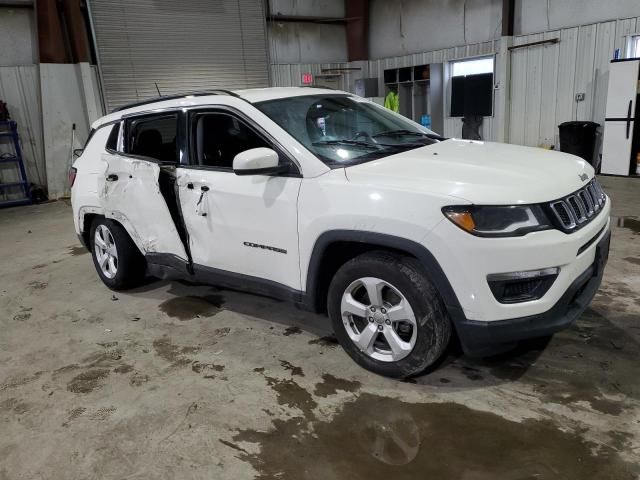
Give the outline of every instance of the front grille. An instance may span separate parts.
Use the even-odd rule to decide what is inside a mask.
[[[561,199],[551,202],[549,205],[562,230],[566,232],[572,232],[584,226],[594,219],[605,204],[606,200],[606,196],[598,181],[594,178],[589,184],[577,191]]]

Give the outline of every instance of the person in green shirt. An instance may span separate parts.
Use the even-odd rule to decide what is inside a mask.
[[[385,98],[384,106],[392,111],[398,113],[399,111],[399,98],[398,93],[392,90],[391,89]]]

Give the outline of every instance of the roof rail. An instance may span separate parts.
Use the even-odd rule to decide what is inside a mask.
[[[308,88],[321,89],[334,90],[338,90],[332,87],[316,85],[303,85],[302,88]]]
[[[112,113],[121,111],[127,109],[145,105],[168,100],[172,100],[190,97],[216,95],[228,95],[239,98],[243,98],[231,91],[223,89],[216,89],[214,90],[189,92],[165,96],[154,97],[144,100],[123,105],[112,110]]]

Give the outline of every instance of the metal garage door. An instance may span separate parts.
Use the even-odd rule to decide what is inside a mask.
[[[157,96],[156,83],[163,95],[217,88],[244,88],[269,86],[264,0],[90,0],[89,7],[101,71],[107,111],[123,104]]]

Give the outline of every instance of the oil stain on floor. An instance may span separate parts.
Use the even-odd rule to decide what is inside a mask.
[[[223,295],[211,294],[204,296],[187,296],[175,297],[162,302],[159,306],[160,310],[170,317],[184,321],[191,320],[196,318],[213,316],[221,310],[224,303],[224,299]]]
[[[623,415],[640,397],[640,377],[637,372],[638,356],[640,352],[640,344],[612,322],[619,313],[611,312],[606,317],[590,307],[583,314],[573,327],[548,338],[531,340],[515,350],[495,357],[479,359],[451,355],[437,370],[437,375],[428,375],[412,379],[412,383],[434,387],[444,384],[453,388],[483,388],[500,385],[506,382],[519,382],[533,389],[545,404],[558,404],[576,411],[590,409],[600,414],[615,416]],[[606,287],[601,292],[607,293]]]
[[[522,423],[510,421],[492,413],[476,411],[455,403],[409,403],[396,399],[363,393],[353,401],[345,404],[340,413],[327,422],[310,415],[308,400],[303,407],[304,419],[298,417],[275,421],[271,431],[242,430],[233,437],[234,442],[247,442],[257,444],[260,451],[256,454],[238,450],[238,457],[250,463],[259,474],[256,478],[288,480],[339,478],[376,480],[381,479],[465,479],[474,480],[573,479],[600,478],[614,480],[635,478],[639,468],[623,461],[611,447],[590,443],[577,434],[562,432],[548,420],[527,420]],[[310,428],[304,429],[305,420],[311,420]],[[287,392],[278,387],[278,394]],[[273,388],[279,385],[271,381]]]
[[[180,346],[173,343],[170,337],[166,336],[161,337],[161,338],[154,340],[153,345],[155,351],[158,356],[170,363],[172,367],[182,367],[191,364],[193,361],[185,355],[196,354],[200,349],[200,347],[194,346]]]
[[[89,252],[86,247],[80,246],[69,246],[68,249],[68,253],[73,256],[77,256],[82,255],[89,253]]]

